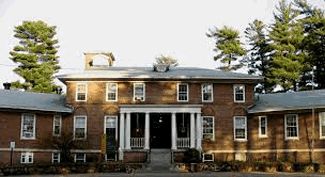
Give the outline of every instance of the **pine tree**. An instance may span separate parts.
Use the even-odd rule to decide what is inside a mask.
[[[291,3],[287,4],[285,0],[281,0],[277,8],[279,12],[276,15],[274,12],[275,23],[269,36],[272,41],[270,46],[273,53],[271,57],[272,61],[270,71],[268,74],[268,82],[273,82],[281,86],[285,92],[291,89],[297,92],[297,84],[301,75],[302,71],[304,67],[303,63],[305,58],[305,54],[300,50],[300,46],[304,37],[303,28],[302,24],[296,21],[296,19],[300,13],[291,8]]]
[[[215,51],[219,54],[214,57],[215,62],[216,61],[221,60],[222,63],[227,65],[218,68],[222,69],[226,71],[235,70],[236,70],[242,67],[243,66],[243,62],[240,57],[246,54],[246,51],[242,48],[241,43],[239,39],[239,32],[236,30],[232,28],[225,26],[221,29],[215,28],[215,30],[209,30],[209,33],[206,34],[208,37],[213,38],[216,40],[216,45],[214,51]],[[236,64],[231,63],[234,62],[238,60],[239,62],[240,63]]]
[[[14,47],[10,54],[13,61],[20,64],[17,68],[14,69],[14,72],[20,76],[25,79],[25,83],[21,83],[18,81],[12,83],[13,87],[20,88],[24,88],[31,91],[36,92],[44,92],[48,93],[53,92],[53,89],[59,87],[52,83],[52,77],[55,72],[60,68],[58,65],[58,56],[56,55],[58,46],[57,47],[58,39],[53,39],[56,34],[56,26],[49,26],[45,23],[41,21],[24,21],[22,25],[16,26],[14,32],[15,32],[14,36],[19,40],[19,44]]]

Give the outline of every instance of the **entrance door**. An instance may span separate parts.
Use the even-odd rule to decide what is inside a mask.
[[[116,117],[114,116],[107,116],[105,117],[106,121],[106,131],[105,129],[106,135],[106,150],[107,160],[115,160],[116,148]]]
[[[150,147],[153,148],[171,148],[171,114],[167,113],[151,113],[150,116]]]

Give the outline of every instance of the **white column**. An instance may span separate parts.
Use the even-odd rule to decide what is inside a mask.
[[[130,116],[130,112],[127,112],[126,118],[126,122],[125,135],[125,149],[131,149],[130,144],[130,138],[131,138],[130,134],[131,130],[130,131],[131,127],[130,124],[131,126]]]
[[[197,150],[201,151],[202,147],[201,146],[202,136],[202,132],[201,117],[201,113],[197,113],[197,117],[196,121],[197,120],[196,124],[197,126],[197,132],[196,130],[197,138]]]
[[[176,114],[174,111],[172,114],[172,119],[171,123],[172,122],[171,124],[172,128],[171,126],[172,132],[172,149],[175,150],[177,149],[177,143],[176,145],[177,141],[177,137],[176,126]]]
[[[120,145],[119,150],[119,160],[123,160],[123,156],[124,142],[124,130],[125,132],[124,127],[124,112],[120,113],[120,135],[119,142],[120,140],[119,145]]]
[[[149,141],[150,133],[149,135],[150,129],[150,121],[149,112],[146,112],[145,115],[145,142],[144,149],[149,149]]]
[[[190,148],[195,148],[195,116],[193,112],[191,113],[190,122]]]

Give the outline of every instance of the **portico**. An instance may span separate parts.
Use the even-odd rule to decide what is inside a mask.
[[[166,129],[166,123],[164,124],[165,128],[164,130],[167,135],[170,133],[171,146],[171,150],[176,150],[180,148],[195,148],[201,150],[202,131],[201,122],[201,109],[202,105],[194,104],[196,105],[188,105],[183,104],[171,105],[154,105],[120,105],[119,144],[119,159],[123,159],[123,151],[130,151],[135,148],[147,150],[151,149],[150,144],[150,132],[155,132],[152,130],[150,130],[150,122],[155,120],[158,114],[164,114],[163,118],[167,121],[167,126],[170,126],[170,129]],[[131,137],[131,114],[135,113],[139,113],[144,114],[144,137]],[[184,125],[184,115],[185,113],[189,115],[188,120],[190,124],[189,129],[189,137],[179,137],[177,132],[180,125],[178,125],[176,117],[180,115],[181,112],[183,115],[183,127]],[[162,140],[163,141],[168,141],[168,137]],[[157,140],[155,141],[160,141],[159,136]],[[170,120],[166,120],[169,118],[170,116]],[[166,132],[167,131],[171,131],[171,132]]]

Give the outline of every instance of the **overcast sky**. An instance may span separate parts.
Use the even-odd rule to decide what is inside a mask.
[[[240,36],[244,37],[244,30],[254,19],[258,18],[266,23],[270,23],[278,0],[240,0],[182,1],[170,0],[156,1],[152,0],[142,1],[123,1],[93,0],[89,1],[57,0],[53,1],[45,0],[0,0],[0,88],[3,88],[2,82],[10,82],[22,79],[12,72],[16,64],[9,59],[9,52],[19,42],[13,36],[14,27],[27,20],[42,20],[52,26],[57,26],[57,33],[56,37],[59,41],[59,62],[62,68],[58,74],[62,74],[84,70],[84,52],[112,51],[116,59],[114,66],[151,66],[158,54],[170,54],[179,60],[180,66],[211,68],[216,68],[217,64],[212,58],[216,53],[212,51],[214,47],[214,41],[205,35],[209,28],[220,27],[227,25],[232,26],[241,32]],[[314,5],[324,8],[325,4],[324,0],[308,0]]]

